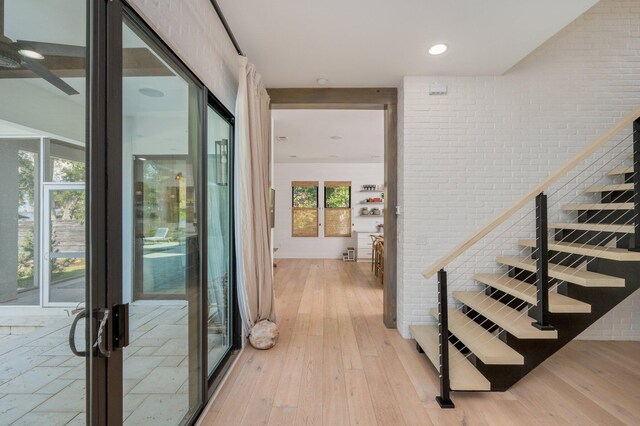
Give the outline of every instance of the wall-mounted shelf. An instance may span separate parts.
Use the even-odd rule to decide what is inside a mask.
[[[364,205],[371,204],[377,204],[381,205],[385,203],[382,201],[380,202],[361,202],[360,204]]]
[[[383,214],[360,214],[361,217],[383,217]]]
[[[358,192],[367,192],[372,193],[370,192],[377,193],[382,193],[385,191],[383,190],[361,190]]]

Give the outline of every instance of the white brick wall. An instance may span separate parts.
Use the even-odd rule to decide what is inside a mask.
[[[435,279],[425,280],[420,273],[503,210],[620,119],[640,104],[640,0],[601,0],[598,4],[540,47],[502,76],[472,77],[405,77],[400,90],[399,202],[402,208],[399,224],[398,326],[402,336],[408,337],[408,324],[432,322],[427,312],[435,305]],[[640,340],[640,294],[637,293],[591,327],[582,337]],[[446,96],[428,96],[428,87],[433,81],[449,86]],[[502,242],[508,250],[516,250],[515,239]],[[493,256],[496,250],[486,252]]]
[[[131,0],[132,6],[186,64],[205,84],[213,93],[230,111],[234,112],[238,81],[237,53],[214,9],[209,0]]]

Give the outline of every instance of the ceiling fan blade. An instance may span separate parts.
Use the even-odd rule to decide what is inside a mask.
[[[49,55],[54,56],[77,57],[85,58],[86,54],[86,48],[83,46],[79,46],[35,41],[17,40],[16,43],[20,46],[24,46],[45,56]]]
[[[72,95],[79,94],[79,92],[65,82],[60,78],[38,62],[30,61],[24,61],[23,65],[48,82],[62,91],[68,95]]]

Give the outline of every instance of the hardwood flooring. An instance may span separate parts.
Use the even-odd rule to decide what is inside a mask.
[[[457,409],[441,410],[434,400],[438,390],[437,372],[424,355],[417,353],[414,340],[404,340],[396,330],[386,329],[382,322],[382,292],[380,284],[370,271],[370,265],[328,260],[280,260],[276,269],[276,298],[280,337],[277,346],[266,352],[247,347],[202,421],[203,425],[531,425],[640,425],[640,342],[612,342],[574,341],[545,362],[508,391],[502,393],[458,392],[451,394]]]

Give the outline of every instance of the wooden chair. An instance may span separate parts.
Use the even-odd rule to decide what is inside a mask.
[[[373,271],[376,276],[380,278],[381,282],[383,281],[384,273],[384,237],[376,237],[374,240],[372,252],[373,259],[372,266]]]

